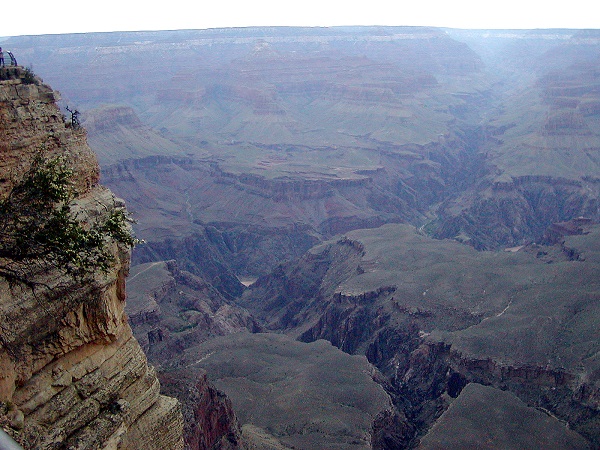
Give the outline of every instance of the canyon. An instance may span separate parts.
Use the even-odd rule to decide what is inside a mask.
[[[598,363],[600,190],[600,35],[597,30],[461,30],[403,27],[257,28],[13,37],[1,42],[62,94],[58,105],[76,107],[100,166],[100,181],[123,199],[136,220],[135,234],[146,242],[133,249],[125,307],[120,292],[119,321],[127,315],[134,335],[167,395],[180,399],[184,420],[181,431],[189,448],[599,448],[600,384]],[[64,122],[58,109],[49,116],[56,142],[66,140],[55,129]],[[17,164],[3,138],[3,165]],[[43,93],[51,103],[59,95],[48,89]],[[96,186],[98,173],[80,183]]]

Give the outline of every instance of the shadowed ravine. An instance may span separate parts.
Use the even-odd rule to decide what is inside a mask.
[[[600,190],[600,35],[597,30],[460,30],[402,27],[295,28],[291,27],[16,37],[1,42],[63,94],[63,105],[77,106],[91,147],[98,155],[102,182],[124,200],[137,221],[133,229],[145,243],[135,248],[127,288],[127,312],[134,334],[167,393],[182,401],[185,441],[190,448],[238,449],[245,448],[428,448],[598,448],[600,444],[599,294]],[[3,118],[30,120],[16,112]],[[52,143],[63,138],[51,129]]]

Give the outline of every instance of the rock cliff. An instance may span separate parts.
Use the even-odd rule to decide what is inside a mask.
[[[127,285],[128,297],[127,311],[136,337],[144,349],[151,363],[156,367],[165,392],[181,401],[184,418],[184,436],[186,447],[192,450],[214,449],[229,450],[243,448],[241,431],[229,399],[210,384],[204,371],[179,360],[190,348],[196,346],[212,337],[238,333],[244,331],[259,332],[258,323],[244,310],[236,306],[221,295],[217,289],[203,279],[179,268],[174,260],[142,264],[132,267],[129,281]]]
[[[169,367],[169,360],[178,356],[183,349],[201,342],[211,337],[246,331],[256,332],[261,329],[249,313],[225,298],[212,285],[201,278],[179,268],[176,262],[172,261],[148,263],[134,266],[127,288],[128,296],[127,312],[135,335],[153,364],[159,369],[164,366]]]
[[[107,273],[96,272],[89,281],[81,282],[58,272],[30,274],[41,286],[34,289],[11,286],[0,278],[0,395],[2,422],[8,432],[26,448],[53,449],[65,448],[80,449],[183,449],[183,420],[179,404],[175,399],[160,394],[160,383],[132,333],[125,314],[125,283],[130,261],[129,249],[111,243],[113,262]],[[99,170],[95,157],[87,145],[84,131],[67,125],[55,103],[57,93],[20,67],[4,71],[0,85],[0,195],[5,196],[19,176],[27,170],[34,156],[41,151],[44,157],[62,156],[74,173],[73,184],[78,193],[75,207],[82,222],[89,223],[124,205],[110,191],[98,184]]]
[[[598,219],[599,105],[597,72],[600,44],[597,30],[475,31],[390,27],[353,27],[345,28],[261,28],[26,37],[13,38],[4,42],[33,64],[87,112],[90,142],[99,154],[105,183],[137,212],[139,233],[150,245],[138,262],[185,257],[184,270],[192,270],[195,262],[208,259],[183,239],[198,240],[205,223],[215,227],[232,245],[223,259],[237,274],[257,276],[272,270],[278,263],[300,257],[311,246],[338,233],[395,222],[410,222],[438,238],[454,238],[480,249],[497,249],[538,242],[548,225],[582,216]],[[78,77],[65,77],[75,67]]]
[[[526,416],[546,430],[559,429],[567,442],[570,434],[553,416],[569,423],[593,447],[600,445],[598,395],[598,230],[579,230],[572,220],[581,217],[599,222],[600,120],[597,67],[600,56],[598,32],[550,31],[520,32],[383,29],[249,29],[22,38],[4,41],[59,82],[74,68],[81,77],[65,79],[64,92],[89,111],[90,141],[104,155],[103,180],[137,212],[139,233],[149,244],[136,250],[139,264],[176,259],[181,274],[171,273],[157,289],[142,297],[131,315],[149,352],[168,358],[186,351],[191,365],[206,357],[191,342],[250,322],[217,306],[238,301],[263,322],[265,329],[281,331],[307,342],[326,339],[346,352],[365,355],[387,378],[384,383],[397,410],[378,416],[372,433],[374,448],[402,447],[437,442],[446,424],[469,418],[463,405],[476,405],[491,397],[507,408],[508,425]],[[183,413],[219,430],[205,445],[223,437],[219,410],[196,417],[193,401]],[[235,276],[262,277],[249,289],[243,289]],[[256,423],[254,438],[273,441],[265,428]],[[547,411],[553,425],[548,428],[532,409]],[[204,291],[201,299],[180,281],[184,278]],[[135,105],[135,110],[103,105],[108,101]],[[83,187],[95,184],[94,174],[80,182]],[[414,228],[390,225],[408,221]]]
[[[281,266],[270,275],[262,277],[248,289],[240,302],[272,329],[280,330],[305,342],[327,339],[334,345],[351,354],[364,354],[388,379],[383,383],[399,411],[393,439],[401,448],[413,448],[445,410],[451,411],[441,423],[453,423],[453,439],[471,431],[467,409],[448,409],[450,405],[485,403],[486,396],[497,397],[503,404],[505,421],[488,421],[486,432],[494,435],[493,448],[518,448],[514,444],[504,445],[508,431],[526,415],[541,433],[534,436],[522,430],[516,440],[548,442],[540,447],[546,448],[556,439],[548,436],[561,429],[563,443],[574,438],[574,448],[598,447],[599,392],[597,351],[599,227],[588,220],[580,219],[574,222],[555,225],[547,235],[558,244],[529,246],[504,252],[480,252],[456,242],[433,240],[404,225],[387,225],[375,230],[358,230],[314,248],[298,261]],[[459,400],[462,391],[471,382],[510,392],[511,396],[473,387],[463,399]],[[552,420],[541,420],[534,408],[544,411]],[[581,435],[575,437],[563,423]],[[443,435],[436,432],[431,437],[437,440]],[[514,402],[513,394],[523,403]],[[490,410],[490,417],[499,412]]]
[[[195,450],[213,449],[218,450],[237,450],[246,448],[245,440],[233,409],[230,399],[210,383],[205,372],[185,368],[177,370],[172,370],[159,374],[161,383],[167,393],[177,398],[182,402],[184,418],[184,430],[186,449]]]

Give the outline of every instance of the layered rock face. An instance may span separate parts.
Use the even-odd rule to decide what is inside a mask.
[[[237,300],[263,322],[265,329],[276,330],[308,342],[325,338],[346,352],[365,355],[388,378],[382,381],[397,410],[379,416],[373,425],[372,444],[376,449],[435,445],[444,434],[458,447],[447,431],[450,423],[457,436],[472,427],[463,427],[470,406],[498,402],[487,410],[497,431],[512,429],[527,440],[527,431],[512,427],[526,416],[542,433],[537,446],[600,446],[598,358],[598,229],[589,229],[562,242],[575,217],[599,221],[600,116],[597,67],[600,45],[598,32],[580,33],[566,30],[514,33],[467,32],[417,29],[253,29],[22,38],[7,42],[60,82],[67,67],[82,74],[67,92],[83,108],[99,108],[88,116],[93,143],[104,157],[103,180],[137,212],[139,235],[149,242],[136,253],[139,264],[176,259],[182,273],[188,270],[204,280],[193,288],[210,294],[205,300],[193,295],[173,272],[131,314],[151,355],[187,357],[169,362],[185,369],[216,360],[192,343],[247,322],[221,321],[220,302]],[[188,436],[209,446],[228,434],[220,418],[226,407],[198,417],[212,437],[202,441],[191,428]],[[262,278],[246,293],[234,275]],[[482,447],[489,434],[469,433],[469,445]],[[139,121],[131,109],[101,105],[106,101],[133,104]],[[553,415],[566,422],[582,436],[573,436]],[[185,411],[186,417],[196,417],[193,400]],[[541,420],[535,408],[547,411],[551,420]],[[206,399],[194,380],[186,385]],[[428,239],[426,234],[470,244]],[[474,251],[510,247],[507,252]],[[393,222],[409,222],[415,227],[399,227]],[[329,238],[333,241],[304,252]]]
[[[0,279],[0,395],[6,428],[25,448],[130,449],[183,449],[182,431],[183,421],[179,404],[175,399],[161,395],[159,381],[129,327],[125,313],[125,280],[129,267],[129,249],[112,244],[113,263],[106,274],[99,272],[84,284],[57,272],[30,274],[40,285],[34,290],[9,284]],[[26,85],[22,69],[13,69],[13,73],[0,83],[0,127],[2,154],[0,166],[1,194],[5,195],[19,175],[26,171],[35,155],[39,153],[48,158],[61,155],[74,172],[73,184],[79,194],[75,201],[79,219],[87,224],[124,205],[110,191],[98,184],[98,165],[85,140],[85,132],[66,126],[55,102],[58,95],[36,78]]]
[[[196,346],[210,338],[247,331],[258,331],[258,325],[248,312],[236,306],[221,295],[218,290],[201,278],[179,268],[175,261],[162,261],[134,266],[127,286],[129,294],[127,310],[135,334],[152,363],[157,369],[165,392],[181,400],[185,422],[184,435],[186,447],[193,450],[214,449],[242,449],[241,431],[229,399],[209,383],[205,372],[187,363],[181,363],[180,358],[191,347]]]
[[[175,261],[140,264],[134,267],[128,286],[129,297],[127,310],[135,335],[153,364],[158,368],[169,366],[169,360],[179,356],[182,350],[212,337],[245,331],[257,332],[261,329],[249,313],[225,298],[209,283],[197,276],[179,269]]]
[[[179,399],[182,403],[185,422],[184,429],[186,448],[193,450],[213,449],[218,450],[237,450],[247,448],[246,439],[242,437],[242,432],[239,425],[230,400],[224,393],[216,389],[208,380],[206,373],[184,368],[179,370],[173,370],[160,374],[161,383],[167,393]]]
[[[524,45],[517,40],[505,39],[506,53],[499,51],[496,60],[513,58],[516,72],[531,72],[534,82],[526,82],[514,93],[504,93],[498,107],[490,112],[490,119],[481,131],[483,138],[479,147],[485,158],[486,170],[475,184],[455,197],[444,202],[438,210],[437,226],[432,227],[435,236],[441,238],[455,238],[479,249],[495,249],[540,241],[546,228],[552,223],[567,221],[581,216],[600,221],[598,199],[600,191],[599,166],[600,141],[599,128],[597,60],[600,54],[600,37],[597,31],[578,31],[559,44],[555,43],[549,49],[547,42],[536,52],[535,39],[529,40],[530,48],[526,51]],[[529,53],[531,68],[518,62],[519,56]]]
[[[477,115],[477,103],[489,87],[480,81],[481,59],[468,47],[450,38],[440,29],[354,27],[350,29],[259,29],[201,31],[145,34],[125,33],[71,37],[13,40],[9,43],[60,87],[64,71],[76,70],[79,75],[61,88],[82,110],[91,146],[99,155],[104,183],[126,200],[139,221],[136,231],[149,245],[137,252],[137,263],[177,258],[181,268],[212,281],[217,277],[202,266],[213,260],[243,276],[257,276],[272,270],[279,262],[297,258],[323,238],[351,230],[402,221],[421,222],[423,209],[449,194],[449,174],[467,161],[468,143],[455,133],[456,115]],[[239,289],[218,286],[223,293],[240,295]],[[135,104],[134,110],[113,103]]]
[[[174,258],[169,253],[185,254],[186,260],[207,259],[181,240],[167,242],[166,236],[197,239],[208,223],[228,237],[227,264],[238,273],[255,276],[269,272],[279,262],[299,257],[317,240],[354,229],[375,227],[389,222],[430,223],[427,231],[439,238],[454,238],[480,249],[497,249],[538,241],[548,224],[581,216],[598,219],[599,101],[596,70],[600,44],[597,31],[556,30],[490,32],[386,27],[355,27],[324,29],[256,29],[100,34],[12,38],[7,43],[47,75],[88,113],[91,142],[100,155],[106,183],[138,212],[140,233],[153,247],[139,262]],[[110,106],[105,103],[123,102],[136,108]],[[63,75],[77,69],[77,80]],[[272,233],[284,236],[273,246]]]
[[[425,448],[443,448],[433,444],[443,436],[457,443],[462,435],[475,448],[485,448],[488,435],[494,448],[520,448],[518,441],[545,448],[562,447],[557,442],[573,442],[564,448],[596,448],[598,444],[599,399],[597,322],[598,316],[598,238],[600,229],[584,218],[573,223],[557,224],[547,236],[558,244],[548,246],[534,245],[505,252],[480,252],[455,242],[433,240],[404,225],[387,225],[375,230],[356,230],[344,237],[314,248],[297,262],[285,265],[255,282],[240,300],[270,328],[286,332],[308,343],[322,338],[351,354],[363,354],[388,377],[386,388],[403,418],[390,427],[397,433],[390,437],[401,448],[417,446],[421,437],[439,418],[445,432],[434,432]],[[494,397],[498,403],[488,414],[504,418],[500,420],[484,419],[487,428],[475,434],[471,404],[484,404]],[[471,382],[509,393],[472,387],[462,393]],[[535,407],[548,414],[552,421],[537,414]],[[531,427],[518,428],[526,416]],[[439,417],[450,405],[454,406],[444,418]],[[557,237],[561,230],[570,236]],[[556,420],[567,422],[570,430]]]

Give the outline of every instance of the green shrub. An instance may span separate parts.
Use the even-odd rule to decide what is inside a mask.
[[[23,69],[23,73],[21,78],[23,83],[26,84],[36,84],[36,86],[39,82],[35,74],[32,69],[33,68],[27,67]]]
[[[90,224],[84,224],[72,210],[72,203],[77,195],[70,181],[73,173],[61,157],[46,160],[39,154],[27,173],[14,187],[6,198],[0,202],[0,275],[12,284],[16,283],[36,287],[35,274],[51,270],[58,270],[79,279],[91,276],[95,273],[108,271],[114,259],[109,244],[115,241],[130,248],[138,242],[130,231],[130,219],[123,208],[114,207],[107,217]]]

